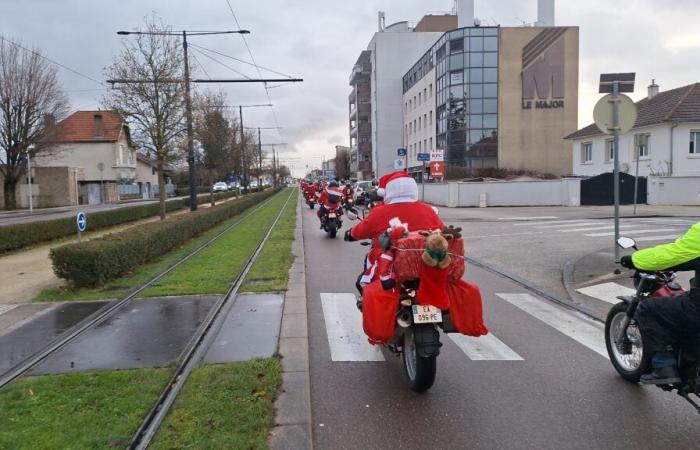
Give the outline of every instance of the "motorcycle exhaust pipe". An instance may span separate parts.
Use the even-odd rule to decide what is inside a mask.
[[[396,321],[399,326],[403,328],[407,328],[411,326],[412,322],[412,317],[411,313],[407,310],[403,309],[398,312],[396,317]]]

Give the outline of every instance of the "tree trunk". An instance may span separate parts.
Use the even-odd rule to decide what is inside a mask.
[[[16,191],[17,179],[12,173],[8,173],[4,180],[4,202],[6,210],[13,210],[17,208],[16,199]]]
[[[213,175],[212,170],[208,170],[209,175],[210,193],[210,200],[211,206],[215,206],[215,198],[213,188],[213,179],[214,179]]]
[[[165,188],[165,181],[163,172],[163,168],[164,164],[161,160],[157,160],[158,183],[159,189],[159,203],[160,207],[159,210],[160,219],[163,220],[166,218],[166,202],[167,194]]]

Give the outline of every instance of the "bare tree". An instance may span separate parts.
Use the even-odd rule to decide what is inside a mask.
[[[16,187],[26,170],[27,158],[50,151],[51,133],[54,129],[55,119],[60,119],[67,114],[69,102],[57,79],[57,70],[44,59],[38,50],[26,50],[0,36],[0,173],[3,177],[4,197],[5,208],[9,210],[16,208]]]
[[[166,196],[163,169],[169,163],[179,159],[179,145],[185,133],[184,82],[173,82],[173,80],[183,80],[184,57],[180,43],[171,37],[155,34],[137,35],[132,39],[125,40],[121,52],[105,70],[105,75],[109,79],[139,80],[143,82],[129,82],[118,84],[104,96],[103,102],[106,107],[117,111],[130,122],[142,147],[155,157],[158,173],[158,178],[161,220],[165,218],[165,204]],[[145,22],[145,32],[152,33],[170,32],[170,28],[158,21],[155,16]]]
[[[213,93],[208,91],[196,97],[195,106],[195,138],[200,142],[202,149],[202,164],[207,172],[210,189],[211,204],[214,205],[213,182],[222,178],[231,170],[233,163],[232,149],[234,142],[234,136],[230,121],[224,114],[224,108],[226,101],[226,96],[223,92]]]

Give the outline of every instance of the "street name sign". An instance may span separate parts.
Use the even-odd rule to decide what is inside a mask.
[[[430,161],[430,153],[418,153],[417,156],[417,160],[420,161]]]
[[[399,156],[405,157],[407,155],[407,151],[406,148],[398,148],[397,153],[398,157]]]

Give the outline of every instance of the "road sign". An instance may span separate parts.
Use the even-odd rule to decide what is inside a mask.
[[[405,160],[401,158],[399,159],[395,159],[394,164],[394,169],[397,170],[404,170],[406,166],[405,161]]]
[[[405,157],[407,155],[407,151],[406,148],[398,148],[397,153],[398,157],[399,156]]]
[[[432,161],[434,162],[430,162],[430,173],[431,177],[436,178],[444,178],[445,166],[445,165],[444,161]]]
[[[613,103],[615,100],[613,94],[608,94],[600,99],[595,105],[593,114],[595,123],[600,130],[606,134],[613,134],[614,129],[613,124]],[[626,133],[633,128],[637,118],[637,107],[630,97],[620,93],[617,98],[619,109],[619,133],[622,134]]]
[[[417,156],[417,160],[420,161],[430,161],[430,154],[428,153],[418,153]]]
[[[83,232],[86,230],[87,226],[87,221],[86,214],[83,212],[78,212],[76,219],[77,227],[79,232]]]
[[[444,161],[444,150],[440,149],[435,149],[430,152],[430,161]]]

